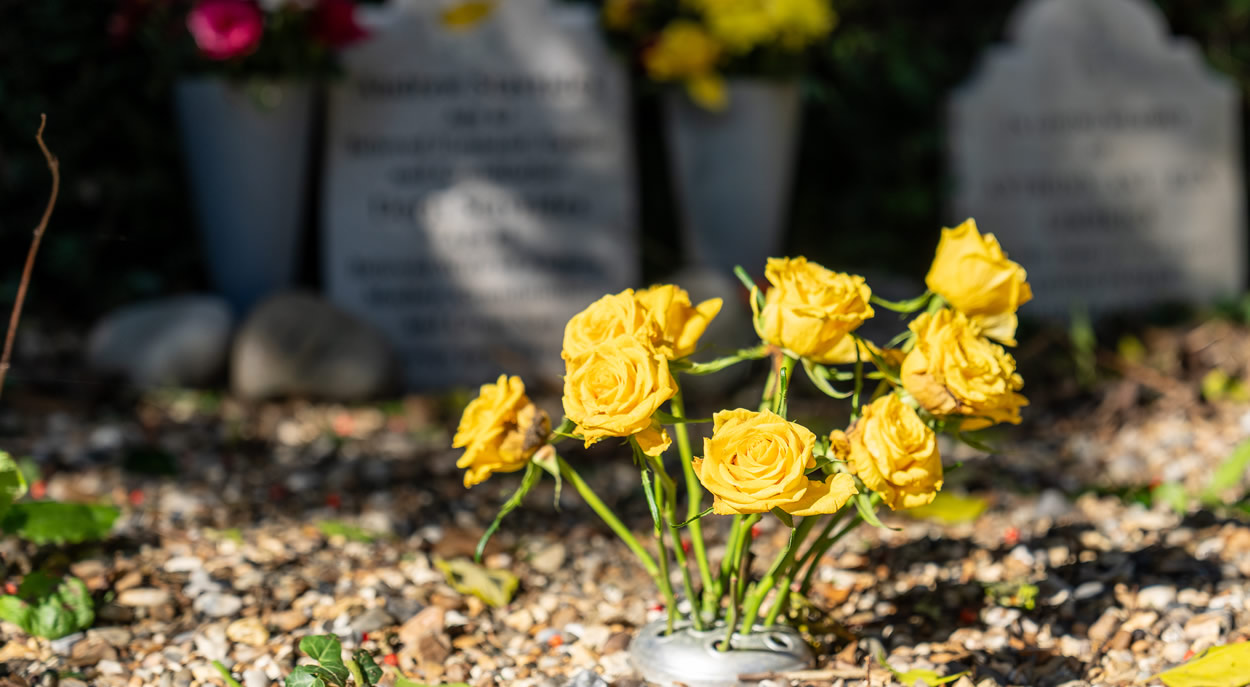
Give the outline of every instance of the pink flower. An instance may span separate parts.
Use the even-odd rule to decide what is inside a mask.
[[[202,54],[211,60],[225,60],[249,54],[257,48],[263,31],[263,16],[258,7],[249,0],[200,0],[188,14],[187,26]]]
[[[355,20],[355,3],[351,0],[320,0],[316,7],[313,22],[313,31],[318,40],[333,48],[339,48],[366,37],[367,33]]]

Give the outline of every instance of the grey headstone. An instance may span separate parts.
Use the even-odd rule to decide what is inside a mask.
[[[331,300],[380,327],[392,339],[403,362],[405,379],[414,389],[478,384],[503,371],[552,379],[564,372],[559,355],[563,327],[569,317],[603,295],[635,284],[639,272],[626,74],[601,40],[591,9],[541,0],[507,0],[479,25],[457,31],[439,21],[438,3],[427,3],[345,56],[346,78],[331,91],[324,205],[324,273]]]
[[[1171,37],[1163,17],[1153,4],[1136,0],[1032,0],[1021,5],[1009,25],[1009,45],[990,48],[974,77],[955,93],[950,104],[950,156],[956,184],[950,221],[975,217],[982,232],[994,232],[1012,258],[1026,267],[1036,299],[1023,313],[1064,316],[1078,303],[1096,312],[1141,308],[1170,300],[1200,303],[1242,290],[1245,273],[1245,207],[1240,150],[1239,95],[1232,85],[1206,68],[1194,44]]]

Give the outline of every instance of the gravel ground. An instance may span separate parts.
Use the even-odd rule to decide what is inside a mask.
[[[512,604],[495,610],[450,588],[431,561],[471,554],[478,537],[518,479],[502,475],[466,493],[448,447],[457,399],[412,398],[378,407],[295,404],[244,405],[208,394],[170,392],[128,402],[70,404],[29,395],[15,400],[0,422],[10,452],[35,457],[46,477],[38,487],[51,499],[110,501],[124,510],[113,536],[103,544],[37,548],[7,539],[0,546],[7,583],[38,566],[64,567],[87,582],[100,605],[94,629],[55,641],[31,638],[0,622],[0,685],[90,685],[223,685],[209,662],[220,659],[246,687],[276,684],[295,664],[299,637],[328,632],[367,649],[416,680],[527,687],[639,685],[623,652],[634,629],[664,615],[659,596],[625,550],[567,488],[557,497],[549,479],[536,489],[493,539],[485,562],[517,573],[522,583]],[[1181,517],[1165,506],[1147,507],[1110,491],[1166,479],[1198,486],[1236,443],[1250,436],[1250,406],[1161,392],[1127,374],[1083,404],[1038,404],[1023,431],[999,438],[1000,456],[947,446],[948,489],[984,495],[992,505],[976,522],[951,525],[890,516],[897,531],[862,529],[824,557],[806,623],[818,648],[819,666],[802,680],[776,679],[773,684],[886,685],[891,675],[870,657],[883,650],[895,669],[932,668],[946,674],[969,670],[958,686],[1151,684],[1149,677],[1211,646],[1250,638],[1250,526],[1228,514],[1199,511]],[[645,541],[651,527],[629,461],[608,447],[568,456]],[[767,520],[756,565],[764,568],[785,535]],[[1037,587],[1032,609],[1010,594],[1023,584]],[[708,518],[714,556],[726,523]],[[820,413],[825,405],[796,401],[797,412]],[[327,521],[361,529],[338,533]]]

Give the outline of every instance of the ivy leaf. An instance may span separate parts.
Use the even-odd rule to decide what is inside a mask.
[[[1241,642],[1236,644],[1210,648],[1187,663],[1154,676],[1169,687],[1243,687],[1250,684],[1250,642]]]
[[[7,452],[0,452],[0,516],[7,510],[10,505],[22,497],[27,492],[27,484],[19,466]]]
[[[27,634],[53,639],[59,638],[90,627],[94,620],[94,604],[90,592],[81,580],[71,577],[58,580],[41,571],[37,571],[26,576],[15,595],[0,596],[0,618],[18,625]]]
[[[366,651],[358,649],[353,654],[353,658],[360,667],[366,683],[366,687],[372,687],[382,680],[383,672],[371,655]]]
[[[288,676],[285,681],[285,687],[327,687],[326,683],[318,677],[312,666],[297,666]]]
[[[975,521],[988,507],[988,501],[982,498],[965,496],[950,492],[943,491],[938,493],[931,503],[902,511],[907,515],[915,518],[935,520],[947,524],[957,524]]]
[[[341,654],[342,650],[341,644],[335,635],[329,634],[305,636],[299,643],[299,649],[319,663],[321,671],[309,666],[315,676],[337,687],[346,687],[349,675],[349,671],[343,662]]]
[[[458,592],[475,596],[492,607],[501,607],[510,603],[519,583],[519,579],[513,574],[504,570],[490,570],[467,559],[457,559],[448,561],[435,557],[434,564],[444,575],[450,585]]]
[[[0,520],[0,530],[36,544],[65,544],[104,539],[109,533],[119,514],[118,509],[110,506],[45,501],[14,503]]]

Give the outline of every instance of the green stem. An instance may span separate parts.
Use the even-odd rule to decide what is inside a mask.
[[[856,517],[836,534],[829,538],[814,544],[815,553],[800,585],[800,593],[806,595],[810,589],[814,573],[818,566],[820,558],[838,541],[864,522],[862,516],[856,513]]]
[[[672,587],[669,570],[669,554],[664,535],[665,526],[658,519],[654,524],[654,536],[656,540],[659,565],[660,589],[665,599],[666,605],[666,632],[671,634],[673,630],[677,612],[677,602]],[[662,476],[662,468],[657,471],[655,483],[653,487],[654,497],[656,504],[666,503],[664,499],[666,476]],[[663,514],[660,519],[667,519]],[[654,470],[654,462],[652,464]]]
[[[731,587],[731,598],[726,626],[726,635],[719,648],[723,651],[728,651],[731,647],[732,638],[738,622],[738,615],[741,604],[742,594],[745,590],[745,581],[749,574],[749,549],[752,538],[751,528],[761,519],[761,515],[757,514],[736,519],[737,530],[733,548],[726,557],[734,561],[733,567],[736,576]]]
[[[811,547],[799,557],[796,567],[796,571],[802,569],[812,558],[818,551],[837,525],[852,510],[849,506],[833,514],[827,521],[825,525],[818,534]]]
[[[754,626],[764,599],[777,583],[779,573],[784,573],[783,578],[789,576],[797,550],[819,519],[815,517],[805,517],[791,532],[787,544],[775,559],[765,577],[752,587],[752,592],[748,595],[740,632],[745,634],[750,632]]]
[[[697,517],[702,510],[703,489],[693,468],[690,440],[687,426],[683,422],[674,426],[686,486],[688,503],[686,518],[694,556],[698,566],[705,597],[713,585],[701,522]],[[676,417],[684,419],[685,413],[683,395],[679,389],[670,402],[671,413]],[[695,602],[692,596],[691,603]]]
[[[676,526],[677,520],[676,488],[674,481],[667,474],[659,457],[649,459],[654,471],[664,476],[657,480],[657,503],[664,503],[665,519],[674,543],[674,553],[677,563],[681,570],[684,592],[691,605],[691,617],[695,630],[701,631],[704,629],[701,614],[694,592],[694,586],[687,557],[681,542],[679,530]]]
[[[793,571],[782,578],[778,593],[764,620],[763,625],[766,628],[772,627],[775,623],[780,612],[784,607],[790,594],[794,575]]]
[[[582,478],[563,458],[557,455],[557,461],[561,476],[574,486],[583,499],[596,513],[612,531],[618,535],[627,546],[637,557],[640,563],[659,587],[660,575],[656,562],[612,511],[603,503]]]

